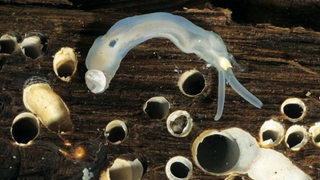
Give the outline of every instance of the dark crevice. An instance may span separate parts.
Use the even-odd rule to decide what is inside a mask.
[[[287,1],[283,0],[277,1],[247,0],[236,0],[232,1],[218,0],[209,0],[213,7],[221,7],[230,9],[232,12],[232,17],[233,21],[240,23],[257,24],[265,23],[269,23],[276,26],[285,27],[297,27],[301,26],[306,28],[310,28],[316,30],[320,30],[320,20],[319,16],[320,10],[319,4],[314,1]]]

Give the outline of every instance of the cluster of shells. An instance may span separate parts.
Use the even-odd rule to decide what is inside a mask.
[[[282,104],[280,108],[281,113],[281,117],[277,117],[264,122],[260,129],[259,134],[260,144],[262,147],[269,148],[274,147],[278,145],[284,140],[285,145],[293,151],[298,151],[305,146],[310,139],[316,147],[320,147],[320,124],[318,121],[307,130],[307,127],[302,125],[296,124],[297,123],[302,122],[307,112],[307,107],[302,99],[296,98],[287,98]],[[291,125],[286,131],[281,121],[283,119],[287,120],[295,124]]]
[[[235,179],[239,174],[247,174],[252,178],[268,177],[268,171],[261,172],[259,161],[255,160],[255,165],[253,166],[253,160],[260,156],[261,162],[265,161],[264,158],[272,156],[281,161],[283,166],[286,167],[286,163],[290,165],[290,173],[294,176],[308,179],[310,178],[297,168],[288,160],[274,151],[268,151],[260,148],[255,139],[248,133],[238,128],[230,128],[221,131],[213,129],[202,132],[194,141],[191,148],[193,161],[196,166],[208,174],[225,176],[230,175],[226,179]],[[50,86],[44,78],[32,77],[25,82],[23,89],[23,101],[25,108],[30,112],[23,112],[17,115],[12,122],[11,133],[16,144],[23,146],[32,144],[39,134],[41,124],[51,131],[61,134],[73,131],[73,124],[70,117],[70,112],[67,106],[61,98]],[[260,146],[269,148],[278,145],[284,138],[288,147],[295,151],[301,149],[311,136],[315,146],[320,146],[320,124],[317,123],[309,129],[309,134],[304,126],[294,125],[285,132],[284,128],[280,122],[273,120],[269,120],[262,125],[260,131]],[[176,138],[183,138],[189,135],[193,126],[193,118],[186,110],[176,110],[170,113],[170,103],[165,97],[157,96],[149,99],[143,104],[143,111],[152,119],[166,119],[167,132]],[[33,60],[39,57],[47,50],[47,40],[41,33],[30,33],[23,40],[15,33],[8,33],[0,37],[0,52],[9,54],[20,52]],[[118,157],[112,164],[101,171],[100,179],[119,180],[136,180],[141,179],[146,171],[147,166],[143,157]],[[53,69],[58,78],[65,82],[69,82],[77,69],[77,56],[72,48],[63,47],[54,55],[53,64]],[[188,97],[195,97],[202,93],[206,86],[205,78],[199,71],[192,69],[181,74],[177,84],[181,92]],[[169,180],[186,180],[192,178],[193,164],[188,158],[181,156],[175,156],[168,160],[165,167],[165,174]],[[124,121],[117,119],[108,123],[104,129],[104,135],[110,144],[117,145],[122,143],[128,135],[129,128]],[[305,115],[306,107],[302,101],[294,98],[286,100],[281,107],[281,111],[291,122],[299,122]],[[298,104],[302,111],[301,115],[287,113],[289,104]],[[83,179],[90,179],[92,176],[88,170],[84,169]],[[79,149],[77,156],[83,155],[83,150]],[[279,175],[287,176],[287,172],[279,172]],[[267,154],[265,157],[260,154]]]

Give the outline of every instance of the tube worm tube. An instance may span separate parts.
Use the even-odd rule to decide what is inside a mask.
[[[301,99],[297,98],[287,98],[282,104],[280,109],[281,113],[285,116],[285,118],[292,122],[295,122],[303,120],[304,116],[305,117],[307,109],[305,104]]]
[[[86,86],[94,93],[103,93],[108,87],[110,82],[118,69],[123,58],[132,48],[145,41],[152,38],[166,38],[170,40],[181,50],[186,53],[194,53],[208,63],[213,66],[218,70],[219,80],[217,113],[214,120],[219,120],[223,112],[225,92],[225,85],[226,81],[241,96],[253,105],[259,108],[263,105],[261,101],[252,94],[237,80],[232,71],[232,63],[237,64],[232,56],[228,51],[223,41],[219,35],[213,32],[202,29],[183,17],[167,13],[160,12],[130,17],[121,20],[112,26],[106,34],[97,38],[90,49],[86,59],[86,65],[88,70],[85,75]]]
[[[186,180],[191,179],[192,175],[193,167],[191,161],[186,158],[182,156],[174,156],[176,157],[172,157],[167,163],[165,169],[166,176],[167,176],[169,180]]]
[[[36,77],[35,76],[28,79],[25,83],[23,90],[23,101],[24,105],[28,110],[37,115],[44,126],[53,131],[59,133],[68,132],[73,130],[73,124],[71,120],[69,109],[59,95],[55,93],[49,85],[44,78]]]
[[[45,53],[43,52],[46,52],[48,43],[47,41],[47,37],[45,37],[42,33],[38,32],[29,32],[31,33],[27,33],[25,39],[21,42],[20,46],[23,53],[28,57],[35,59],[39,57]]]
[[[193,120],[189,113],[186,111],[180,110],[179,110],[172,112],[168,117],[166,123],[168,132],[172,135],[176,137],[185,137],[191,132],[193,124]]]
[[[199,95],[204,90],[205,86],[205,80],[203,75],[198,71],[194,69],[185,72],[181,75],[178,81],[178,86],[180,90],[183,94],[187,96],[192,97]]]
[[[263,147],[273,147],[279,144],[280,144],[284,137],[284,128],[282,124],[280,123],[271,119],[272,120],[265,121],[261,127],[259,133],[260,145]]]
[[[315,146],[320,147],[320,123],[318,122],[316,123],[312,126],[309,129],[309,134],[310,132],[312,142]]]
[[[128,129],[126,125],[123,121],[119,120],[114,120],[110,122],[109,122],[105,128],[104,133],[105,137],[107,138],[110,143],[115,144],[119,144],[127,137],[128,133]]]
[[[22,40],[21,36],[17,33],[13,32],[9,32],[4,34],[0,37],[0,53],[11,54],[18,50],[19,48],[18,43]]]
[[[53,65],[53,69],[55,73],[59,79],[66,82],[70,82],[73,76],[76,72],[77,70],[77,66],[78,62],[77,57],[73,49],[69,47],[62,47],[54,56]]]
[[[311,179],[310,177],[298,168],[287,158],[282,154],[274,150],[270,149],[259,148],[255,138],[243,130],[238,128],[230,128],[220,132],[216,130],[207,130],[202,133],[194,140],[191,151],[192,151],[192,156],[197,166],[206,173],[214,175],[227,175],[237,173],[242,174],[246,174],[253,179],[272,180],[281,179],[295,179],[292,177],[298,177],[298,179]]]
[[[146,163],[142,160],[137,158],[131,157],[119,157],[113,162],[112,166],[104,170],[100,173],[100,180],[140,180],[143,176],[146,171]]]
[[[28,145],[32,144],[32,141],[39,135],[40,129],[40,124],[38,118],[33,114],[28,112],[24,112],[22,113],[21,113],[15,117],[12,123],[11,129],[11,133],[12,137],[18,145]]]
[[[162,119],[166,117],[168,115],[170,107],[170,104],[167,99],[162,96],[155,96],[146,101],[146,102],[143,106],[143,111],[152,119]]]
[[[300,125],[294,125],[290,127],[289,127],[286,133],[285,138],[285,142],[286,146],[290,148],[290,149],[294,151],[298,151],[303,147],[305,146],[308,141],[309,137],[308,133],[305,127],[304,127]]]

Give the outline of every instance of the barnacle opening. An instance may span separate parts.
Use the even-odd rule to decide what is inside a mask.
[[[312,142],[315,146],[320,147],[320,123],[318,122],[316,123],[314,124],[316,125],[311,126],[309,130],[309,132],[311,136]]]
[[[38,32],[31,32],[26,34],[26,37],[22,42],[20,46],[23,53],[28,57],[35,59],[39,57],[45,53],[47,49],[47,37],[45,37],[42,33]]]
[[[286,134],[285,141],[286,144],[291,150],[296,151],[300,150],[307,142],[308,140],[308,135],[307,131],[303,126],[297,125],[293,125],[288,129]]]
[[[183,94],[187,96],[192,97],[196,96],[202,93],[205,87],[205,79],[203,75],[197,70],[193,69],[185,72],[181,75],[178,81],[178,86],[180,90]]]
[[[224,173],[230,170],[235,166],[239,159],[240,155],[240,151],[237,142],[232,139],[224,134],[218,133],[214,133],[206,136],[201,140],[195,141],[193,146],[195,146],[195,154],[194,158],[201,168],[208,172],[216,174],[219,173]]]
[[[57,69],[58,75],[59,77],[63,77],[65,78],[71,76],[73,74],[75,67],[75,66],[73,62],[74,61],[69,61],[67,62],[62,63],[64,64],[60,64],[60,67],[59,65]]]
[[[75,73],[77,69],[77,67],[78,61],[75,53],[73,49],[69,47],[63,47],[55,54],[53,62],[53,69],[55,73],[58,77],[60,79],[63,81],[68,82],[70,81],[72,77]]]
[[[38,135],[40,131],[40,125],[39,121],[36,116],[31,113],[26,112],[18,115],[17,115],[13,121],[11,129],[11,133],[12,137],[16,142],[17,144],[21,145],[25,145],[30,144],[31,141],[35,139]]]
[[[18,33],[14,32],[10,32],[3,34],[0,38],[0,53],[11,54],[18,48],[18,44],[21,40],[21,36]]]
[[[192,168],[193,170],[192,164],[188,159],[182,156],[175,156],[168,161],[165,168],[166,174],[169,180],[186,180],[191,178],[192,174]]]
[[[119,120],[114,120],[107,124],[106,128],[105,126],[105,130],[104,134],[106,138],[107,138],[110,143],[115,144],[119,144],[124,141],[128,134],[128,129],[126,125],[123,121]]]
[[[144,105],[143,107],[143,111],[150,117],[148,118],[155,119],[162,119],[166,117],[168,115],[170,107],[170,104],[167,99],[161,96],[156,96],[158,97],[153,97],[148,100],[147,101]]]
[[[133,160],[129,160],[124,158],[116,158],[111,167],[109,167],[106,171],[102,171],[100,175],[100,179],[111,180],[138,180],[142,178],[146,170],[145,162],[142,160],[137,159],[137,158]]]
[[[191,132],[193,124],[193,120],[190,115],[187,111],[179,110],[177,110],[170,114],[167,119],[167,128],[170,134],[176,137],[184,137],[188,135]]]
[[[303,119],[306,114],[306,106],[302,100],[298,98],[288,98],[282,103],[281,108],[281,112],[286,118],[292,122],[296,122]]]
[[[283,140],[284,136],[284,129],[282,125],[278,122],[271,119],[265,122],[264,123],[261,127],[259,132],[260,144],[263,147],[272,147],[278,145]]]

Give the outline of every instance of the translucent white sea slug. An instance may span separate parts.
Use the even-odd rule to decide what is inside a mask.
[[[107,89],[111,80],[114,76],[120,65],[121,61],[124,57],[132,48],[145,41],[152,38],[165,38],[171,41],[181,50],[186,53],[193,53],[200,57],[210,65],[216,68],[219,76],[218,81],[218,100],[217,113],[214,120],[220,119],[223,111],[225,96],[225,85],[226,81],[242,97],[256,107],[261,108],[263,104],[259,99],[252,94],[244,87],[240,83],[233,74],[232,65],[236,63],[232,55],[228,51],[222,39],[216,33],[202,29],[183,17],[167,13],[160,12],[130,17],[121,20],[114,24],[105,35],[98,37],[93,44],[88,53],[86,60],[86,65],[88,69],[85,76],[86,83],[91,92],[96,93],[102,93]]]

